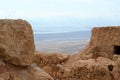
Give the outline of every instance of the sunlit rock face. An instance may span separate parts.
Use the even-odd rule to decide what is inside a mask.
[[[26,66],[31,64],[33,59],[33,57],[35,50],[33,35],[33,32],[31,26],[27,21],[22,20],[18,19],[20,20],[3,19],[5,20],[0,20],[0,58],[1,58],[5,61],[7,61],[13,64],[17,65]]]
[[[33,37],[33,32],[31,27],[29,23],[23,20],[8,20],[4,19],[6,20],[0,20],[0,80],[54,80],[50,75],[38,67],[34,64],[33,63],[32,65],[33,61],[35,50],[34,42]]]

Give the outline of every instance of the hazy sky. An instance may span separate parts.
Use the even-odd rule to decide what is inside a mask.
[[[55,32],[72,31],[76,31],[90,29],[93,27],[99,26],[120,25],[120,0],[2,0],[0,3],[0,18],[16,18],[14,19],[20,18],[24,19],[30,22],[33,27],[34,31],[38,30],[42,32]]]

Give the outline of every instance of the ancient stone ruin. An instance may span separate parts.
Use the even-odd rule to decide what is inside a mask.
[[[120,27],[114,27],[110,26],[112,27],[107,27],[95,28],[93,29],[92,34],[91,41],[89,45],[92,46],[96,46],[98,49],[97,53],[100,53],[104,52],[104,54],[109,55],[104,57],[111,58],[112,58],[114,54],[115,54],[119,55],[120,53]],[[97,55],[99,56],[100,54]]]
[[[52,53],[47,53],[39,52],[35,51],[35,48],[32,29],[29,23],[24,20],[18,19],[19,20],[6,19],[4,20],[0,20],[0,80],[120,80],[120,53],[120,27],[114,27],[110,26],[108,27],[94,28],[92,32],[91,40],[87,47],[81,52],[77,54],[73,55],[64,54]]]
[[[113,55],[117,54],[115,55],[119,55],[120,53],[120,27],[118,26],[111,26],[107,27],[103,27],[95,28],[92,30],[92,32],[91,40],[87,47],[83,50],[81,54],[84,54],[79,56],[81,56],[81,58],[85,59],[90,58],[105,57],[111,59],[113,58]]]

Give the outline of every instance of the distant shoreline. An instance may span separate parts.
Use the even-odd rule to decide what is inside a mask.
[[[91,30],[80,30],[82,31],[78,30],[80,31],[71,31],[59,32],[43,32],[37,31],[33,31],[34,34],[61,34],[68,33],[81,32],[85,32],[86,31],[91,32]]]

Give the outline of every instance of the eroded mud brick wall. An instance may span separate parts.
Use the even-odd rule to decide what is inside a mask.
[[[104,52],[109,55],[109,58],[113,58],[112,57],[115,53],[115,46],[120,46],[120,26],[114,27],[108,26],[110,27],[104,27],[94,28],[92,31],[92,35],[91,40],[89,45],[91,46],[95,46],[98,47],[98,52]]]

